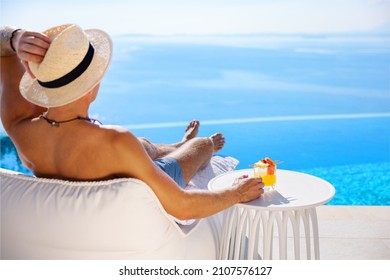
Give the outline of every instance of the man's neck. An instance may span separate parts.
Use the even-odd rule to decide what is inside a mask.
[[[57,121],[61,121],[70,119],[78,117],[82,117],[84,118],[88,117],[88,112],[89,106],[72,106],[67,105],[63,106],[54,108],[49,108],[45,114],[46,117]]]

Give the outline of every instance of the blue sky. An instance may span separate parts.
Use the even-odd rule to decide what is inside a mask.
[[[178,0],[145,0],[141,1],[123,0],[88,0],[84,1],[68,0],[59,1],[47,0],[1,0],[0,17],[1,23],[41,31],[53,26],[65,23],[76,23],[85,28],[98,28],[107,30],[111,35],[129,33],[164,34],[194,34],[281,33],[285,34],[302,33],[310,34],[331,33],[390,32],[390,0],[238,0],[198,0],[194,1]]]

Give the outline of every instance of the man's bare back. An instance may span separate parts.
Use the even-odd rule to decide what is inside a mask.
[[[175,180],[153,163],[152,159],[159,157],[169,157],[178,162],[185,184],[210,160],[211,156],[224,145],[224,137],[218,133],[208,137],[198,138],[199,122],[191,122],[185,132],[182,140],[171,145],[154,144],[143,138],[139,139],[127,130],[119,127],[95,125],[87,120],[89,107],[96,97],[99,89],[100,82],[87,92],[80,92],[80,97],[65,104],[47,108],[35,105],[25,99],[27,92],[19,92],[19,82],[25,73],[24,64],[31,77],[24,76],[22,80],[29,79],[35,83],[38,79],[31,75],[31,64],[41,63],[51,49],[52,41],[45,34],[21,30],[14,32],[13,45],[18,53],[1,57],[1,118],[5,129],[13,141],[24,164],[38,176],[71,180],[99,180],[120,177],[132,177],[144,181],[154,192],[168,213],[180,219],[198,218],[211,215],[235,204],[257,198],[263,193],[263,184],[261,179],[243,177],[238,179],[230,189],[219,193],[204,191],[184,191]],[[59,125],[52,125],[49,120],[53,120]]]
[[[121,133],[126,133],[118,128],[108,128],[90,123],[86,121],[79,121],[63,125],[59,128],[53,127],[46,122],[39,118],[35,118],[21,130],[21,137],[14,136],[15,142],[18,143],[18,152],[23,162],[36,176],[50,178],[54,178],[70,180],[100,180],[113,178],[122,176],[125,174],[116,174],[118,169],[116,166],[117,160],[120,156],[120,150],[115,148],[115,139],[121,138]]]
[[[35,175],[40,177],[73,180],[98,180],[111,179],[121,177],[131,177],[131,165],[122,173],[117,172],[122,168],[118,165],[120,157],[123,159],[125,147],[123,149],[118,145],[120,138],[131,138],[136,137],[127,130],[118,126],[107,126],[101,125],[85,120],[77,120],[57,126],[50,125],[42,116],[34,119],[25,126],[20,141],[17,141],[19,154],[25,166],[32,170]],[[179,148],[190,140],[196,137],[199,126],[199,122],[191,122],[184,133],[183,139],[179,142],[170,145],[162,144],[154,144],[143,138],[139,139],[149,157],[154,159],[168,155]],[[224,144],[224,138],[219,134],[215,134],[210,137],[214,147],[214,153],[220,150]],[[45,135],[45,137],[40,137],[40,135]]]

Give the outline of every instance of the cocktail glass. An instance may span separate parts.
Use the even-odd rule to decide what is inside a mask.
[[[259,178],[261,177],[265,187],[267,187],[266,190],[274,190],[276,183],[276,166],[274,167],[275,171],[273,174],[269,174],[267,165],[259,165],[255,164],[254,166],[253,164],[254,172],[254,177]]]

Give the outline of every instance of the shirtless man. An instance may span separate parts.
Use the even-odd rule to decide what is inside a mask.
[[[107,34],[100,30],[83,30],[74,24],[50,29],[44,33],[13,29],[9,27],[2,27],[0,31],[1,41],[1,118],[4,128],[14,143],[22,161],[36,176],[72,180],[99,180],[118,177],[132,177],[144,181],[154,192],[167,212],[178,219],[188,219],[206,217],[216,213],[237,203],[249,201],[258,198],[263,192],[262,179],[242,177],[237,179],[231,188],[222,192],[197,191],[187,191],[183,188],[199,169],[206,165],[214,153],[223,147],[224,139],[222,135],[217,133],[208,138],[196,138],[199,126],[197,121],[191,122],[180,142],[170,145],[156,145],[143,138],[139,139],[126,129],[120,127],[97,125],[88,116],[89,106],[96,98],[101,80],[109,64],[112,50],[111,40]]]

